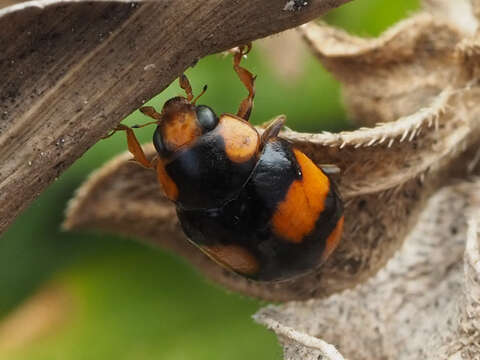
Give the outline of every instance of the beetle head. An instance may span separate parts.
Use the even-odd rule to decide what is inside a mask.
[[[218,123],[218,118],[214,112],[210,107],[203,105],[197,106],[184,97],[179,96],[170,99],[165,103],[158,121],[158,125],[153,137],[153,141],[158,153],[162,156],[166,156],[196,141],[199,137],[215,128]]]

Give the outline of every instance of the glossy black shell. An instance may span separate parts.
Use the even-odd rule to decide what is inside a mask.
[[[188,196],[196,197],[199,206],[205,197],[213,196],[204,203],[218,203],[219,199],[230,197],[228,201],[219,206],[206,206],[202,209],[188,209],[182,206],[177,206],[177,213],[184,232],[194,244],[202,248],[206,247],[235,245],[247,250],[259,263],[258,272],[241,275],[260,281],[278,281],[302,275],[311,271],[320,265],[328,237],[336,227],[343,212],[343,204],[331,180],[325,203],[325,208],[316,221],[315,228],[298,243],[289,242],[273,232],[271,219],[278,206],[284,199],[291,184],[297,180],[301,180],[303,175],[290,143],[280,138],[274,138],[266,143],[257,159],[252,163],[240,168],[235,167],[217,153],[215,147],[221,148],[221,142],[208,142],[194,152],[195,161],[207,166],[195,173],[193,177],[183,179],[182,188],[192,186]],[[209,172],[213,165],[216,170],[221,169],[228,172],[217,178]],[[238,170],[242,174],[241,180],[233,179]],[[195,195],[196,192],[202,192],[201,196]],[[239,187],[233,191],[234,185]],[[219,163],[212,164],[219,159]]]

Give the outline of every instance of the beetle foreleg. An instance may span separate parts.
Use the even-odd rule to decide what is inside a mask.
[[[139,142],[131,128],[123,124],[119,124],[114,130],[113,132],[104,137],[104,139],[109,137],[118,131],[125,131],[127,136],[127,140],[128,148],[129,152],[133,155],[133,160],[147,168],[154,168],[155,164],[147,159],[145,154]]]

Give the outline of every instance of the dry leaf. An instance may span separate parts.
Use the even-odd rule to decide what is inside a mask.
[[[18,214],[75,160],[125,117],[163,89],[199,58],[302,24],[349,0],[312,0],[302,11],[292,12],[284,11],[285,0],[222,1],[212,0],[155,0],[138,2],[124,1],[87,1],[50,0],[46,1],[31,1],[0,8],[0,72],[3,76],[0,91],[0,232],[4,231]]]
[[[80,195],[72,202],[67,221],[68,228],[99,228],[136,235],[155,243],[159,242],[185,256],[205,273],[233,290],[270,300],[287,300],[320,297],[354,286],[376,273],[401,245],[406,235],[415,223],[421,210],[429,196],[440,187],[450,182],[453,176],[465,178],[472,170],[479,143],[480,125],[477,119],[480,111],[476,105],[480,90],[470,77],[465,58],[456,55],[464,34],[424,13],[401,23],[378,39],[367,40],[352,37],[341,31],[327,26],[308,25],[302,30],[321,60],[345,83],[353,114],[364,114],[367,107],[372,117],[385,123],[374,127],[336,134],[306,134],[289,131],[282,134],[319,164],[333,163],[342,169],[338,184],[345,201],[345,229],[341,244],[326,264],[312,273],[296,280],[267,284],[253,282],[221,270],[183,240],[177,226],[171,204],[162,199],[153,174],[126,162],[128,155],[114,160],[89,181],[80,191]],[[148,147],[148,155],[153,156],[153,147]],[[140,182],[143,190],[135,190]],[[397,60],[394,56],[395,52],[401,54]],[[392,116],[402,116],[393,122]],[[376,85],[380,90],[370,91]],[[165,225],[171,230],[165,234]],[[129,189],[126,197],[124,189]],[[415,82],[415,87],[408,89]]]
[[[353,117],[366,127],[351,132],[310,134],[288,131],[281,134],[319,164],[334,163],[342,170],[337,184],[345,200],[345,229],[340,246],[322,267],[299,279],[267,284],[249,281],[222,270],[183,240],[172,207],[157,189],[154,175],[127,162],[129,155],[120,156],[101,169],[80,189],[67,214],[66,226],[70,228],[95,228],[135,235],[173,250],[184,256],[209,277],[236,291],[270,300],[300,300],[336,294],[325,299],[292,302],[260,311],[256,318],[277,332],[285,348],[285,359],[342,359],[342,354],[351,359],[480,359],[478,306],[480,300],[478,235],[480,204],[480,181],[473,176],[480,174],[480,97],[479,74],[480,44],[476,37],[479,1],[425,1],[425,11],[401,22],[378,38],[370,39],[358,38],[326,25],[309,24],[302,27],[301,32],[320,61],[342,82],[347,106]],[[467,242],[464,271],[461,263]],[[151,157],[154,151],[150,144],[146,150]],[[379,273],[373,277],[396,254],[395,258]],[[126,188],[129,195],[120,199]],[[398,252],[408,235],[409,240]]]

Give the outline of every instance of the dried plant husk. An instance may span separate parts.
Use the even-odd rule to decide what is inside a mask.
[[[457,49],[465,37],[462,32],[426,13],[422,13],[402,22],[378,39],[360,39],[325,25],[308,24],[301,30],[318,56],[345,86],[349,107],[355,116],[365,116],[367,107],[378,125],[349,132],[309,134],[286,131],[281,134],[319,164],[335,164],[342,170],[337,182],[345,203],[345,228],[340,246],[324,265],[303,277],[277,283],[259,283],[247,280],[218,268],[181,238],[172,206],[163,199],[153,174],[127,162],[128,155],[123,155],[104,167],[83,186],[69,208],[66,224],[67,228],[100,228],[138,236],[178,251],[210,277],[233,290],[268,300],[281,301],[325,296],[357,285],[376,273],[398,249],[415,223],[426,201],[436,190],[457,178],[465,177],[474,170],[480,135],[479,109],[476,105],[480,88],[468,78],[471,71]],[[149,146],[146,153],[153,155],[153,148]],[[375,85],[381,90],[376,92],[370,91]],[[395,60],[394,53],[400,53],[399,58]]]
[[[288,130],[280,134],[303,151],[318,164],[336,164],[342,171],[335,179],[345,202],[345,229],[340,245],[327,262],[310,274],[294,280],[275,283],[259,283],[246,280],[221,269],[188,244],[179,228],[172,205],[165,200],[152,173],[129,162],[129,154],[121,155],[99,170],[79,190],[68,209],[66,227],[74,229],[100,229],[136,236],[179,253],[210,278],[235,291],[269,300],[291,302],[262,309],[254,318],[275,331],[284,347],[286,359],[480,359],[480,353],[480,267],[479,240],[480,216],[480,97],[479,76],[480,43],[477,39],[479,1],[461,1],[432,0],[423,2],[425,10],[399,23],[377,38],[360,38],[324,24],[311,23],[299,29],[317,58],[343,83],[345,101],[351,115],[361,127],[353,132],[306,134]],[[154,155],[153,146],[146,145],[148,156]]]

